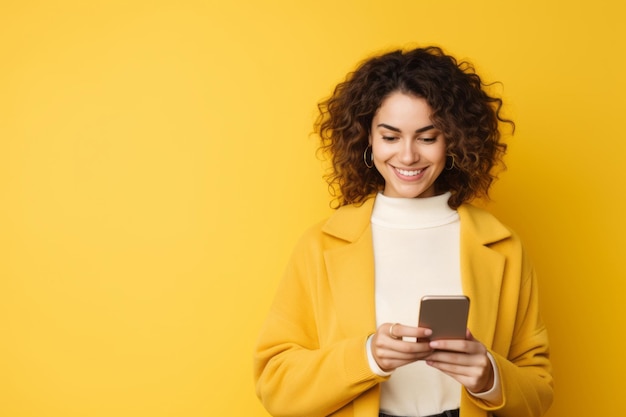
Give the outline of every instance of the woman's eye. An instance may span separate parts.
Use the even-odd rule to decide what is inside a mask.
[[[396,137],[392,136],[382,136],[382,139],[386,141],[392,141],[396,139]]]
[[[437,141],[437,138],[435,137],[423,137],[425,138],[420,138],[420,140],[426,143],[433,143]]]

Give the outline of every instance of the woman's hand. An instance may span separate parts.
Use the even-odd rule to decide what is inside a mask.
[[[428,337],[433,332],[429,329],[407,326],[399,324],[385,323],[378,328],[372,339],[371,346],[372,355],[381,369],[386,372],[390,372],[401,366],[426,358],[433,354],[433,350],[429,345],[428,341],[405,341],[401,338],[406,337],[421,339]]]
[[[466,340],[454,339],[456,340],[440,340],[430,342],[430,348],[435,351],[426,359],[427,364],[441,371],[450,376],[466,387],[469,391],[477,394],[488,391],[493,387],[494,381],[494,371],[490,360],[487,355],[487,350],[483,344],[475,340],[468,328],[466,336]]]

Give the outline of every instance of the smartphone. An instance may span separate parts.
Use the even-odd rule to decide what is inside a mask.
[[[468,297],[463,295],[453,296],[440,296],[431,295],[422,297],[420,307],[419,321],[418,326],[428,328],[432,330],[432,334],[429,338],[430,340],[445,339],[465,339],[470,301]]]

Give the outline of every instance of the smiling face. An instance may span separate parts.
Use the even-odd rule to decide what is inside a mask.
[[[430,118],[432,111],[425,99],[398,91],[389,95],[382,103],[373,118],[370,136],[374,165],[384,179],[385,183],[383,194],[389,197],[401,197],[408,198],[435,196],[435,181],[444,169],[446,162],[446,148],[444,136],[433,126]]]

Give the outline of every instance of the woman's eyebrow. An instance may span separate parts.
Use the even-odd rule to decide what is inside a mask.
[[[399,132],[400,134],[401,130],[399,128],[382,123],[377,125],[377,127],[382,127],[392,131]],[[415,133],[421,133],[429,130],[434,128],[434,125],[430,125],[423,127],[416,130]]]

